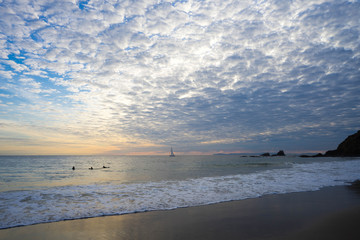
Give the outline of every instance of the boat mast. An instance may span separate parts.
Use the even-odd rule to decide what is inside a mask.
[[[171,150],[170,157],[175,157],[175,155],[174,155],[172,147],[171,146]]]

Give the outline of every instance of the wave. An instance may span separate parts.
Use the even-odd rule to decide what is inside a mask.
[[[178,181],[170,181],[148,182],[125,184],[101,184],[54,187],[38,190],[0,192],[0,228],[4,228],[73,219],[77,219],[101,216],[115,215],[156,210],[166,210],[184,207],[196,206],[250,198],[254,198],[269,194],[277,194],[306,191],[313,191],[328,186],[345,185],[352,181],[360,178],[360,160],[328,162],[320,162],[304,164],[293,164],[290,168],[274,169],[254,173],[212,177],[196,178]]]

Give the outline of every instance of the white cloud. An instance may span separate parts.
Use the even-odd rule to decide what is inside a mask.
[[[99,129],[104,138],[110,132],[131,138],[137,137],[160,144],[173,141],[195,143],[200,142],[236,143],[249,136],[266,132],[290,128],[300,122],[299,126],[318,126],[328,110],[334,112],[329,121],[338,125],[344,118],[359,119],[354,112],[360,107],[354,103],[359,100],[354,91],[360,88],[356,84],[359,77],[359,41],[360,26],[357,14],[360,8],[358,2],[324,0],[320,1],[285,1],[275,0],[253,1],[179,1],[175,2],[159,1],[91,1],[81,10],[75,1],[26,1],[20,4],[4,1],[1,5],[1,23],[0,47],[2,55],[0,74],[9,79],[18,78],[22,72],[28,78],[20,78],[25,90],[34,95],[18,94],[27,98],[42,99],[42,94],[47,94],[46,98],[56,98],[62,92],[61,100],[72,106],[74,114],[83,109],[82,114],[73,116],[79,123],[66,119],[73,124],[73,132],[93,133],[92,129]],[[23,59],[18,63],[8,59],[10,52]],[[49,78],[48,83],[40,83],[35,77]],[[353,123],[347,128],[356,128]]]
[[[20,64],[17,63],[11,60],[0,60],[0,63],[6,65],[10,66],[15,72],[21,72],[29,69],[28,68],[28,67],[24,65]]]
[[[0,70],[0,76],[1,76],[8,79],[12,79],[12,78],[15,74],[9,71],[6,71]]]

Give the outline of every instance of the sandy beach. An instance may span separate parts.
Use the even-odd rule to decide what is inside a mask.
[[[275,194],[253,199],[242,200],[197,207],[183,208],[166,211],[157,211],[116,216],[110,216],[33,225],[0,230],[0,239],[89,239],[356,239],[360,234],[360,229],[356,226],[360,219],[360,193],[355,190],[345,186],[324,188],[318,191],[284,194]]]

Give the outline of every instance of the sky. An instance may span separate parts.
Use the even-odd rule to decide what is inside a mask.
[[[168,154],[172,145],[175,154],[206,154],[238,152],[276,152],[281,149],[287,152],[321,152],[334,148],[349,135],[360,129],[360,1],[324,0],[125,0],[96,0],[92,1],[62,0],[0,0],[0,154]]]

